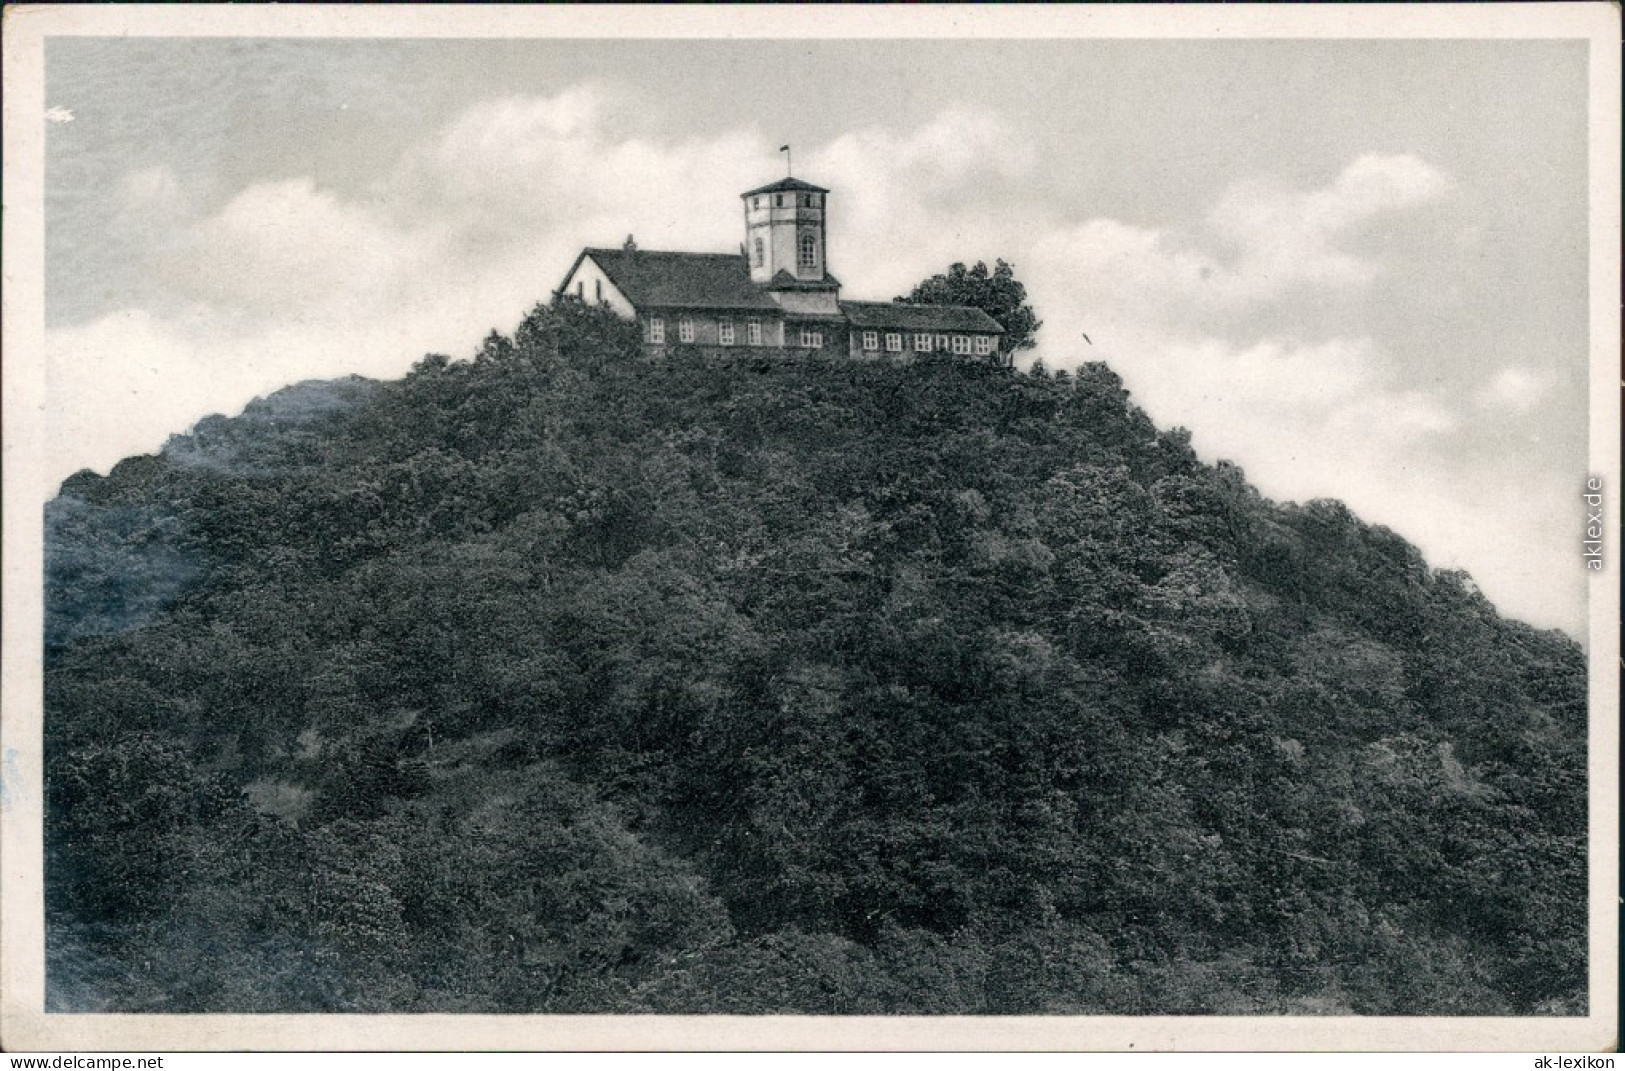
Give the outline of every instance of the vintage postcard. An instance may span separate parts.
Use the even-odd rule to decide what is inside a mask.
[[[1612,4],[620,7],[7,7],[4,38],[4,715],[0,727],[0,1046],[63,1049],[1613,1049],[1618,1027],[1620,8]]]

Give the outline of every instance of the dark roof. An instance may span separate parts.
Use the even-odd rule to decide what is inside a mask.
[[[799,280],[784,269],[779,269],[766,286],[770,290],[815,291],[838,290],[841,284],[835,277],[827,274],[820,280]]]
[[[1002,326],[981,309],[965,306],[942,306],[876,302],[840,301],[839,305],[854,328],[893,329],[901,331],[947,331],[985,333],[1004,333]]]
[[[827,189],[792,177],[783,179],[745,192],[740,196],[747,197],[759,194],[786,191],[807,191],[825,193],[829,192]]]
[[[780,307],[763,290],[752,283],[746,258],[739,254],[708,254],[638,250],[587,248],[580,257],[590,256],[636,308],[668,306],[776,310]]]

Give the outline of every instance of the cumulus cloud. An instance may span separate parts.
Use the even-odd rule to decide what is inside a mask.
[[[1296,191],[1260,179],[1238,184],[1220,195],[1198,229],[1155,228],[1103,217],[1054,227],[1027,246],[1021,273],[1046,321],[1038,351],[1052,368],[1087,360],[1107,360],[1158,424],[1189,426],[1202,456],[1236,460],[1265,494],[1278,499],[1341,498],[1366,520],[1388,525],[1422,547],[1433,565],[1467,568],[1505,613],[1583,630],[1583,600],[1568,593],[1554,600],[1554,559],[1564,552],[1571,510],[1559,480],[1538,481],[1501,459],[1468,459],[1456,449],[1459,438],[1487,413],[1527,413],[1550,391],[1545,377],[1521,366],[1497,370],[1477,392],[1452,392],[1428,375],[1429,354],[1407,352],[1371,330],[1380,322],[1364,303],[1386,273],[1409,268],[1362,246],[1365,235],[1400,223],[1453,190],[1453,179],[1417,157],[1368,155],[1353,160],[1324,187]],[[1365,329],[1324,334],[1267,327],[1267,310],[1352,310],[1340,322]]]
[[[505,330],[556,285],[579,247],[617,243],[631,230],[644,247],[725,251],[739,242],[739,193],[764,180],[763,162],[778,162],[777,145],[752,129],[656,141],[618,131],[618,119],[636,105],[614,86],[591,82],[549,97],[506,96],[473,104],[385,168],[365,191],[339,191],[306,176],[250,184],[203,214],[170,168],[132,170],[115,190],[125,232],[143,243],[151,276],[161,281],[164,309],[132,307],[47,334],[54,400],[57,478],[85,465],[103,468],[125,455],[152,449],[210,411],[235,411],[254,396],[301,377],[349,373],[396,375],[427,350],[466,354],[492,326]],[[832,244],[851,293],[882,298],[961,257],[972,229],[993,249],[1000,229],[984,212],[962,212],[953,226],[952,195],[1030,169],[1034,153],[991,113],[952,108],[916,130],[859,130],[809,152],[804,169],[838,190]],[[866,257],[858,253],[890,245],[902,255]]]
[[[303,379],[354,374],[383,377],[397,375],[426,350],[453,352],[464,341],[462,331],[446,328],[430,310],[402,310],[390,323],[325,324],[315,330],[296,316],[275,328],[249,330],[197,307],[188,316],[162,317],[140,309],[121,310],[87,323],[47,332],[47,388],[45,476],[52,486],[83,467],[105,472],[121,458],[155,449],[211,412],[235,412],[252,399]]]
[[[1477,404],[1483,409],[1521,414],[1531,411],[1541,403],[1551,388],[1549,382],[1526,369],[1518,367],[1508,367],[1500,370],[1481,388],[1476,397]]]
[[[1284,190],[1264,182],[1240,183],[1219,202],[1208,219],[1213,230],[1240,250],[1232,277],[1239,299],[1274,297],[1299,284],[1354,285],[1369,283],[1378,266],[1348,250],[1343,243],[1362,226],[1380,216],[1411,208],[1437,197],[1451,185],[1447,175],[1415,156],[1367,154],[1351,162],[1328,187],[1307,191]]]
[[[1036,164],[1036,152],[1017,131],[993,113],[955,106],[916,130],[901,132],[877,125],[849,132],[809,155],[808,172],[839,192],[831,210],[831,265],[853,293],[882,299],[910,289],[915,283],[957,261],[992,260],[1052,225],[1007,197],[1000,198],[998,212],[978,202],[979,190],[1015,191]]]
[[[1416,157],[1367,155],[1354,160],[1325,188],[1291,191],[1261,179],[1239,183],[1224,193],[1207,217],[1205,230],[1193,233],[1144,227],[1102,217],[1058,228],[1035,243],[1034,252],[1056,279],[1064,279],[1102,315],[1204,322],[1217,313],[1241,311],[1307,291],[1335,294],[1363,288],[1383,270],[1380,262],[1348,247],[1362,229],[1383,216],[1419,206],[1451,188],[1449,177]]]
[[[432,230],[397,227],[370,205],[347,202],[304,177],[249,187],[196,227],[166,267],[171,276],[185,281],[194,296],[226,308],[257,311],[309,311],[336,303],[353,310],[374,310],[384,298],[398,297],[399,283],[421,274],[435,245]]]
[[[1065,218],[1019,194],[1042,161],[1038,149],[996,113],[956,105],[911,130],[876,124],[797,151],[802,172],[832,187],[831,266],[853,297],[885,299],[957,260],[1012,259],[1045,321],[1039,351],[1052,368],[1085,359],[1109,361],[1159,423],[1189,425],[1204,456],[1236,459],[1266,494],[1287,499],[1332,495],[1419,541],[1440,564],[1465,565],[1514,612],[1529,612],[1546,593],[1497,547],[1531,548],[1539,518],[1512,521],[1484,492],[1466,501],[1444,448],[1469,409],[1518,412],[1536,403],[1541,385],[1526,369],[1505,368],[1459,403],[1405,373],[1407,357],[1366,329],[1267,326],[1259,310],[1327,307],[1367,292],[1390,266],[1362,238],[1449,194],[1452,179],[1415,155],[1360,155],[1319,188],[1295,189],[1261,178],[1223,190],[1197,226],[1183,230],[1105,218]],[[585,84],[550,97],[508,96],[475,103],[380,170],[366,188],[330,189],[308,175],[251,184],[201,213],[173,172],[156,167],[128,174],[116,192],[131,232],[149,233],[147,269],[162,282],[163,308],[137,306],[47,334],[53,478],[153,448],[211,411],[234,412],[253,397],[302,378],[345,374],[398,375],[427,350],[466,355],[491,326],[508,331],[531,304],[546,297],[583,244],[616,244],[631,230],[645,248],[728,250],[740,242],[738,193],[769,178],[778,143],[749,128],[658,139],[625,126],[637,103],[611,84]],[[1475,515],[1492,536],[1467,538],[1439,517]]]

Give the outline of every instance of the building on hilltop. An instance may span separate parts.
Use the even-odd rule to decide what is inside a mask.
[[[604,304],[641,325],[646,349],[656,354],[675,344],[721,350],[760,347],[855,358],[947,353],[1005,363],[999,344],[1004,329],[983,310],[966,306],[938,306],[840,300],[840,283],[828,270],[826,218],[828,190],[796,178],[787,178],[743,193],[745,240],[738,254],[641,251],[629,236],[623,248],[586,248],[578,255],[557,293],[593,304]]]

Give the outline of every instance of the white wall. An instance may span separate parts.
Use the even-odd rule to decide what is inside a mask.
[[[602,300],[608,303],[613,310],[627,319],[633,319],[635,315],[634,307],[621,291],[615,286],[591,256],[584,257],[566,280],[561,292],[571,295],[577,295],[579,286],[582,299],[590,305],[598,303],[596,286],[602,285]]]

